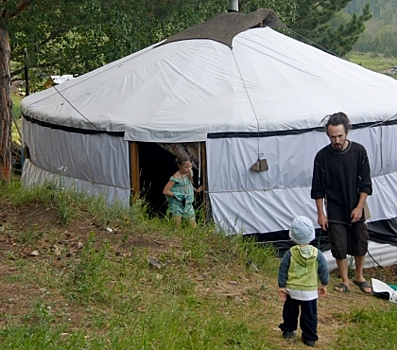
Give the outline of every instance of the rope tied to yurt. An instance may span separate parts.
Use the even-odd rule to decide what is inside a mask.
[[[259,120],[256,113],[252,100],[247,87],[246,82],[242,75],[239,65],[238,66],[236,58],[232,50],[232,55],[233,57],[243,85],[250,105],[254,116],[256,121],[257,133],[257,160],[250,168],[251,170],[259,172],[264,171],[269,169],[268,164],[266,159],[262,159],[260,158],[264,156],[264,154],[260,152],[260,129]]]
[[[102,130],[96,126],[98,125],[96,125],[92,122],[76,107],[58,90],[56,86],[53,86],[53,87],[57,92],[71,107],[72,108],[80,115],[90,124],[96,129],[99,131]]]

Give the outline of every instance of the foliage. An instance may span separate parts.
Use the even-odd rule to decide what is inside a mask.
[[[379,19],[386,23],[397,23],[397,11],[396,4],[395,0],[351,0],[346,8],[346,11],[351,14],[355,12],[360,12],[363,8],[369,4],[374,19]]]
[[[3,5],[5,13],[15,14],[9,18],[3,16],[3,25],[9,32],[13,58],[17,65],[13,75],[21,74],[25,62],[35,74],[30,77],[34,83],[48,79],[49,75],[64,74],[82,74],[150,45],[195,24],[202,22],[227,9],[227,0],[205,0],[194,3],[189,1],[175,0],[164,1],[146,0],[124,1],[94,1],[46,0],[24,1],[28,5],[18,12],[19,1],[12,0],[6,2],[0,1]],[[241,2],[241,10],[247,12],[262,7],[271,7],[280,14],[281,19],[286,19],[294,15],[295,5],[293,1],[262,1],[246,0]],[[24,56],[26,51],[26,63]]]
[[[348,17],[339,16],[339,21],[333,23],[332,20],[338,13],[346,7],[350,0],[321,1],[311,0],[299,1],[298,13],[298,17],[286,25],[294,32],[294,37],[299,40],[307,40],[308,43],[321,49],[337,55],[342,56],[349,52],[365,28],[365,22],[369,20],[371,16],[369,9],[369,5],[364,6],[360,15],[354,14]]]
[[[359,11],[364,7],[367,2],[370,6],[370,10],[372,17],[368,22],[365,30],[353,48],[355,51],[366,52],[375,52],[392,55],[396,57],[396,45],[397,17],[397,9],[395,0],[352,0],[346,8],[346,12],[350,14]]]
[[[392,56],[397,57],[397,26],[393,25],[387,25],[382,28],[378,33],[374,39],[373,44],[376,52],[382,52],[384,53],[389,52]]]
[[[33,84],[46,80],[50,75],[61,74],[81,74],[139,50],[193,25],[204,21],[227,10],[227,0],[205,0],[198,2],[175,0],[163,1],[153,0],[117,1],[76,1],[60,0],[56,1],[46,0],[24,1],[29,5],[20,12],[15,11],[20,1],[12,0],[3,3],[4,11],[17,14],[10,18],[3,18],[3,24],[10,34],[10,39],[14,60],[17,66],[12,73],[21,74],[24,63],[24,52],[27,52],[26,63],[30,67]],[[353,15],[345,19],[338,26],[332,25],[331,20],[350,1],[346,0],[316,2],[311,0],[297,2],[289,0],[278,1],[274,0],[239,0],[240,12],[251,12],[261,7],[274,9],[281,21],[291,28],[299,40],[306,40],[320,48],[341,55],[349,51],[359,35],[364,29],[364,23],[369,17],[367,6],[363,9],[361,16]]]
[[[8,19],[4,23],[10,35],[10,39],[13,56],[13,60],[18,64],[16,72],[21,69],[24,63],[24,52],[27,52],[27,64],[36,74],[30,78],[47,79],[49,75],[66,73],[81,74],[98,67],[119,57],[127,52],[134,51],[139,48],[143,33],[154,33],[138,19],[150,16],[143,1],[81,1],[59,0],[55,2],[50,0],[37,0],[35,1],[27,1],[28,5],[23,11]],[[7,1],[5,10],[12,14],[20,1]]]

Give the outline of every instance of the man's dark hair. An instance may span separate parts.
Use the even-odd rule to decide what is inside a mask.
[[[345,113],[341,112],[337,112],[324,118],[324,119],[328,118],[326,123],[325,126],[325,130],[328,135],[328,128],[330,125],[334,126],[343,125],[344,129],[347,134],[350,129],[351,129],[351,124],[349,119]]]

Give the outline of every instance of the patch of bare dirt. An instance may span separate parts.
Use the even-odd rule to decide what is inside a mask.
[[[67,266],[71,259],[77,258],[82,248],[93,233],[94,237],[93,244],[101,244],[105,240],[111,243],[115,248],[115,255],[132,256],[134,247],[147,248],[148,252],[156,255],[166,250],[180,246],[180,242],[158,238],[154,235],[146,236],[141,233],[127,236],[123,239],[124,232],[116,228],[111,229],[96,222],[95,218],[88,214],[82,213],[77,220],[72,220],[66,225],[62,225],[60,214],[55,208],[47,207],[41,203],[31,203],[27,205],[15,206],[6,201],[1,201],[0,208],[0,325],[6,322],[8,318],[21,319],[32,313],[32,309],[41,301],[53,305],[53,314],[59,317],[67,319],[70,325],[77,328],[81,326],[80,321],[84,316],[84,311],[70,306],[64,296],[45,286],[37,286],[33,283],[22,281],[28,277],[34,281],[34,277],[25,276],[24,268],[18,266],[19,259],[26,259],[29,263],[29,274],[35,274],[36,265],[43,266],[37,262],[48,262],[52,268],[61,272]]]
[[[374,278],[389,284],[393,285],[397,285],[397,265],[391,265],[393,266],[381,267],[376,267],[370,268],[365,270],[365,274],[372,278]]]
[[[32,203],[28,205],[18,207],[3,202],[0,217],[0,252],[2,256],[15,256],[15,258],[27,257],[35,256],[31,254],[35,250],[40,254],[35,255],[36,259],[40,259],[58,250],[59,261],[60,259],[74,255],[88,239],[90,234],[94,234],[98,242],[105,239],[118,245],[119,249],[119,253],[128,252],[134,247],[145,247],[150,250],[161,251],[168,248],[168,245],[180,246],[179,242],[173,242],[169,240],[164,241],[160,238],[156,238],[139,233],[132,235],[125,239],[122,238],[123,233],[120,229],[112,228],[98,224],[94,218],[88,214],[81,215],[77,220],[72,220],[66,225],[61,225],[61,218],[59,212],[54,208],[50,208],[41,203],[39,204]]]

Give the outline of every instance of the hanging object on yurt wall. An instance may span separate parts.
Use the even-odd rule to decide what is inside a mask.
[[[265,171],[269,169],[267,161],[267,159],[261,159],[261,158],[263,155],[263,153],[260,153],[258,157],[258,159],[250,168],[250,170],[260,172]]]

